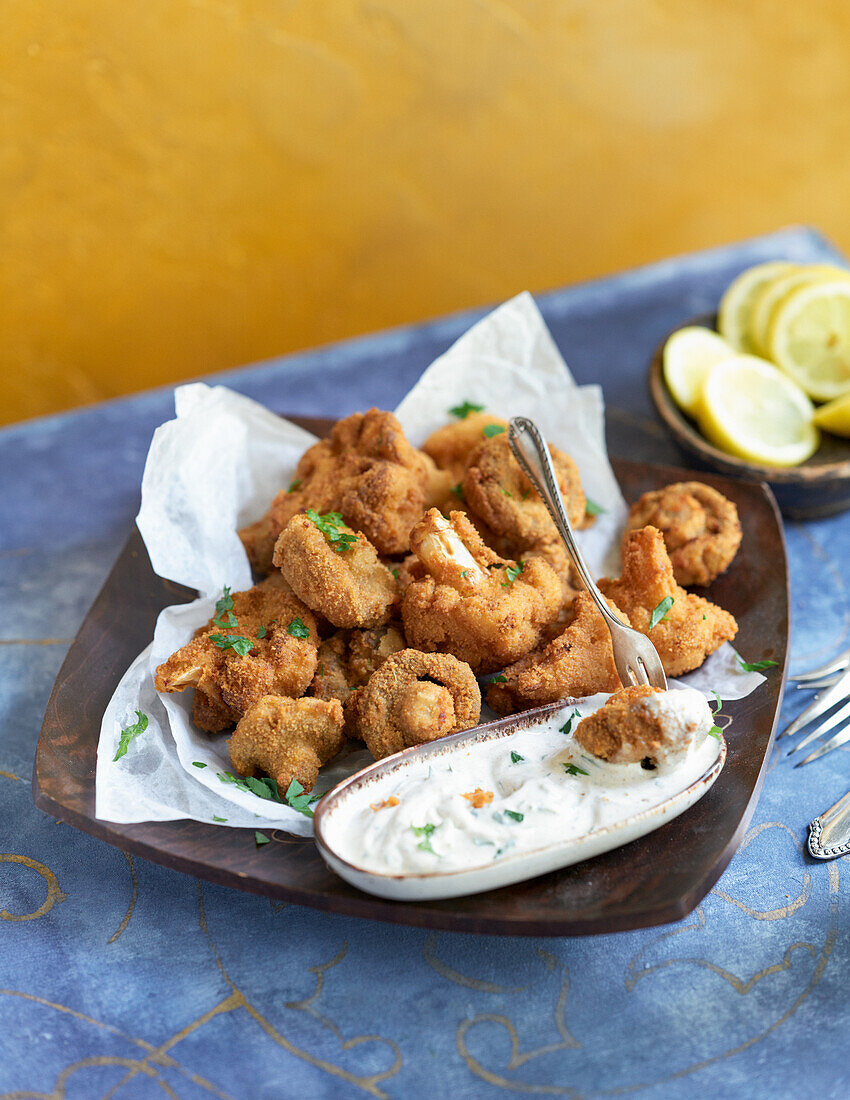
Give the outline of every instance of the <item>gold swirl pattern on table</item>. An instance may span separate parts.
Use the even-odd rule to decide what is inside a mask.
[[[596,1097],[622,1095],[687,1077],[700,1070],[743,1052],[774,1032],[795,1014],[821,980],[838,936],[839,869],[836,860],[827,866],[828,926],[822,947],[803,941],[793,942],[784,949],[780,959],[744,979],[707,958],[681,957],[666,959],[650,967],[643,962],[653,949],[675,937],[705,930],[707,922],[703,906],[696,909],[696,920],[661,933],[652,939],[627,965],[624,984],[627,991],[632,993],[638,981],[668,969],[697,966],[722,979],[741,996],[749,994],[758,983],[770,975],[789,969],[795,952],[804,951],[815,961],[812,972],[805,987],[782,1014],[763,1030],[735,1046],[659,1078],[608,1089],[585,1091],[569,1085],[545,1085],[509,1077],[508,1073],[555,1051],[582,1046],[569,1033],[565,1017],[568,988],[568,974],[562,983],[553,1011],[555,1027],[562,1040],[521,1053],[520,1035],[513,1021],[506,1014],[480,1013],[459,1023],[456,1033],[457,1049],[471,1072],[483,1081],[511,1092],[535,1095]],[[490,1023],[504,1027],[510,1042],[510,1056],[502,1070],[484,1066],[468,1047],[468,1035],[477,1026]],[[806,871],[801,893],[786,906],[768,910],[754,910],[724,891],[712,891],[722,900],[735,906],[752,919],[774,921],[788,918],[805,907],[811,894],[811,877]],[[759,836],[774,828],[788,833],[797,847],[801,847],[793,833],[781,822],[766,822],[749,831],[742,845],[741,853]],[[558,1066],[558,1075],[563,1077],[563,1068]]]
[[[109,939],[106,943],[111,944],[115,942],[127,928],[134,911],[138,896],[138,881],[132,855],[126,852],[121,851],[129,867],[132,884],[132,891],[130,900],[127,911],[118,928]]]
[[[60,888],[55,874],[44,864],[27,856],[9,853],[0,853],[0,863],[8,863],[21,865],[33,870],[44,879],[47,889],[47,893],[43,903],[30,913],[18,914],[11,913],[6,909],[0,910],[0,919],[12,922],[28,921],[39,918],[51,910],[55,904],[60,903],[66,900],[66,896]]]

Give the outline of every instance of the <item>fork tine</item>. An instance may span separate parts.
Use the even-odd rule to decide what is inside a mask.
[[[831,740],[820,746],[808,756],[796,764],[795,767],[800,767],[811,762],[850,741],[850,727],[846,727],[831,739]]]
[[[850,668],[840,676],[837,682],[814,701],[778,735],[778,738],[789,736],[797,732],[809,723],[839,703],[843,702],[850,693]]]
[[[796,690],[818,690],[832,686],[837,682],[840,677],[841,673],[839,673],[820,680],[814,680],[803,682],[797,682],[795,685]]]
[[[813,741],[818,739],[836,726],[850,719],[850,700],[846,705],[834,712],[823,722],[806,735],[803,739],[788,752],[789,756],[801,750]]]
[[[822,665],[805,673],[789,676],[788,679],[801,682],[818,679],[829,675],[834,672],[844,669],[850,665],[850,649],[847,649]]]

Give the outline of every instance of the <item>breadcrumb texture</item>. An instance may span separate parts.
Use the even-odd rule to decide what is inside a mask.
[[[623,569],[620,579],[601,579],[598,585],[603,594],[628,615],[630,625],[649,637],[659,654],[666,673],[675,676],[694,670],[725,641],[731,641],[737,633],[737,622],[731,614],[705,599],[687,592],[676,582],[671,562],[666,550],[662,534],[656,527],[649,526],[628,533],[623,542]],[[663,619],[650,629],[651,616],[656,607],[667,597],[673,597],[673,604]]]
[[[400,554],[408,551],[408,533],[425,509],[429,495],[441,491],[433,464],[408,442],[395,415],[374,408],[363,414],[356,413],[336,423],[329,437],[311,446],[299,461],[290,489],[281,489],[263,518],[239,531],[253,568],[261,572],[270,572],[276,540],[293,516],[311,509],[319,513],[338,511],[352,528],[363,533],[382,554]]]
[[[451,653],[482,675],[520,659],[541,641],[545,630],[557,619],[562,603],[562,586],[559,577],[547,562],[540,557],[528,561],[518,573],[517,562],[501,558],[486,545],[466,515],[453,511],[449,520],[432,508],[410,533],[411,547],[429,575],[407,584],[402,603],[402,619],[408,644],[424,651]]]
[[[380,759],[406,748],[470,728],[479,721],[481,700],[478,684],[470,667],[450,654],[425,653],[412,649],[405,649],[388,657],[354,698],[354,720],[359,734],[375,758]]]
[[[345,744],[343,707],[338,700],[325,701],[313,698],[295,699],[269,695],[261,698],[245,712],[227,745],[234,768],[243,776],[270,775],[276,782],[282,795],[295,778],[307,792],[314,786],[321,767],[335,757]]]
[[[158,692],[174,693],[194,686],[193,720],[200,729],[213,733],[229,728],[259,699],[268,695],[301,696],[315,675],[319,639],[315,617],[280,575],[273,575],[249,590],[232,594],[233,612],[238,624],[230,629],[219,625],[212,619],[195,633],[193,640],[174,653],[157,670],[154,683]],[[221,649],[212,639],[212,635],[247,637],[252,643],[252,649],[243,657],[232,649]],[[298,617],[309,632],[307,638],[294,637],[287,628]],[[265,637],[256,637],[264,629]]]
[[[316,613],[335,626],[343,628],[374,627],[385,623],[390,618],[390,609],[397,597],[398,586],[390,570],[379,561],[377,551],[364,535],[346,527],[338,529],[356,538],[341,551],[336,551],[313,521],[306,516],[297,515],[290,520],[278,539],[274,551],[273,561],[299,598]]]
[[[686,482],[669,485],[662,489],[644,494],[630,509],[626,532],[650,525],[661,531],[672,565],[675,579],[682,586],[706,586],[730,566],[741,543],[742,532],[736,505],[715,489],[700,482]]]

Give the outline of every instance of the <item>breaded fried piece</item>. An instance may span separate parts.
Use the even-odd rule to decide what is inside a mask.
[[[498,535],[509,539],[520,551],[558,539],[557,531],[545,505],[515,459],[505,433],[479,442],[469,455],[463,482],[463,495],[472,512],[481,519]],[[586,502],[576,463],[565,453],[550,445],[550,452],[569,519],[574,528],[584,526],[586,517]]]
[[[623,545],[623,569],[620,579],[601,579],[598,586],[605,596],[614,601],[628,616],[632,626],[649,637],[657,649],[666,673],[674,677],[697,668],[725,641],[733,639],[737,632],[737,623],[731,614],[701,597],[688,593],[676,583],[661,532],[651,525],[626,535]],[[672,597],[673,603],[663,619],[650,629],[651,613],[668,597]]]
[[[253,568],[263,572],[271,571],[274,546],[279,535],[293,516],[310,508],[319,513],[339,512],[351,527],[362,532],[382,554],[397,554],[407,552],[409,530],[425,509],[428,493],[436,491],[433,465],[407,441],[395,415],[372,408],[365,414],[356,413],[338,422],[327,439],[318,442],[308,449],[299,461],[291,487],[278,493],[264,518],[239,531]]]
[[[480,716],[480,691],[472,671],[468,665],[447,654],[424,653],[411,649],[405,649],[390,656],[357,693],[352,716],[359,735],[375,758],[379,759],[401,750],[475,726]]]
[[[524,557],[526,561],[539,556],[550,565],[558,575],[562,588],[562,597],[561,620],[565,618],[571,607],[576,596],[583,591],[570,558],[563,543],[559,540],[533,548],[525,553]]]
[[[308,690],[309,695],[324,699],[338,698],[344,704],[355,689],[364,685],[372,675],[390,655],[405,648],[406,643],[399,623],[369,630],[339,631],[319,646],[317,670],[313,682]]]
[[[546,628],[557,619],[562,599],[561,582],[551,566],[540,558],[531,559],[521,568],[514,562],[499,557],[485,545],[465,514],[453,511],[449,521],[433,508],[411,531],[411,546],[429,574],[424,579],[411,582],[404,592],[401,614],[408,644],[422,650],[450,653],[469,664],[477,674],[487,673],[519,659],[539,643]]]
[[[316,672],[307,692],[310,696],[324,700],[337,699],[343,704],[352,691],[353,685],[349,682],[348,663],[348,631],[338,631],[319,645]]]
[[[422,450],[433,459],[439,468],[450,472],[453,484],[462,482],[468,458],[473,449],[485,438],[484,429],[490,427],[500,427],[503,433],[507,431],[508,423],[503,419],[484,412],[472,412],[462,419],[451,423],[432,433],[423,445]]]
[[[603,706],[580,722],[574,732],[575,740],[590,754],[613,764],[632,764],[644,762],[652,766],[673,764],[688,752],[690,747],[712,727],[713,717],[707,702],[701,694],[691,689],[680,691],[661,691],[646,684],[622,689],[611,696]]]
[[[192,641],[177,651],[156,670],[155,685],[159,692],[175,693],[194,685],[193,719],[198,727],[209,732],[218,732],[230,726],[255,702],[264,695],[300,696],[310,684],[316,669],[318,637],[315,617],[294,594],[281,576],[273,575],[252,589],[232,594],[233,610],[221,612],[196,632]],[[243,656],[227,642],[241,637],[250,648]],[[229,615],[236,617],[236,626],[221,625],[230,621]],[[298,619],[295,636],[288,629]],[[306,629],[306,638],[296,635]]]
[[[335,549],[346,539],[330,542],[314,520],[298,514],[290,520],[276,543],[273,561],[296,594],[313,610],[338,628],[376,627],[389,619],[391,607],[397,596],[397,587],[393,575],[378,559],[377,551],[364,535],[321,516],[329,532],[349,536],[349,540],[342,550]]]
[[[320,768],[336,756],[345,743],[342,705],[335,699],[328,701],[312,698],[291,699],[278,696],[265,696],[252,705],[240,720],[227,746],[234,768],[243,775],[252,777],[264,772],[276,781],[280,795],[284,795],[293,779],[297,779],[305,791],[310,791],[316,782]]]
[[[662,489],[644,494],[630,509],[626,532],[650,525],[661,530],[676,580],[682,586],[706,586],[729,567],[740,545],[742,533],[736,505],[713,488],[700,482],[686,482],[669,485]]]
[[[517,662],[503,670],[504,681],[491,682],[486,689],[486,700],[498,715],[507,715],[570,697],[578,698],[601,692],[610,692],[622,687],[614,662],[611,637],[604,620],[588,594],[583,592],[575,596],[565,629],[549,643],[534,650]],[[628,625],[628,618],[609,600],[612,611]]]

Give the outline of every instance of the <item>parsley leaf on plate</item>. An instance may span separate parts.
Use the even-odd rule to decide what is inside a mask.
[[[604,513],[607,510],[591,499],[586,497],[585,511],[587,515],[594,516]]]
[[[773,660],[767,660],[752,662],[746,662],[738,656],[738,659],[741,667],[744,671],[751,672],[759,672],[771,667],[777,666],[777,662]]]
[[[431,844],[431,837],[437,827],[432,823],[427,823],[421,827],[414,826],[410,826],[415,835],[425,838],[417,844],[417,848],[437,855]]]
[[[583,769],[572,763],[564,763],[563,766],[567,774],[573,776],[582,775],[586,776],[590,774]]]
[[[309,630],[300,618],[296,617],[288,624],[287,633],[297,638],[303,639],[309,637]]]
[[[128,749],[130,742],[144,732],[148,727],[149,721],[147,716],[143,712],[136,710],[137,721],[130,726],[121,730],[119,744],[112,762],[115,762],[125,755]]]
[[[461,404],[449,409],[449,413],[459,419],[465,419],[471,412],[482,412],[486,406],[472,403],[466,400]]]
[[[524,760],[525,758],[520,754],[512,750],[510,755],[511,761],[515,764]]]
[[[580,716],[580,712],[576,708],[568,718],[565,724],[560,728],[560,732],[568,736],[572,731],[573,721]]]
[[[254,834],[255,839],[255,843],[258,848],[267,844],[270,843],[270,838],[261,832],[256,830]]]

